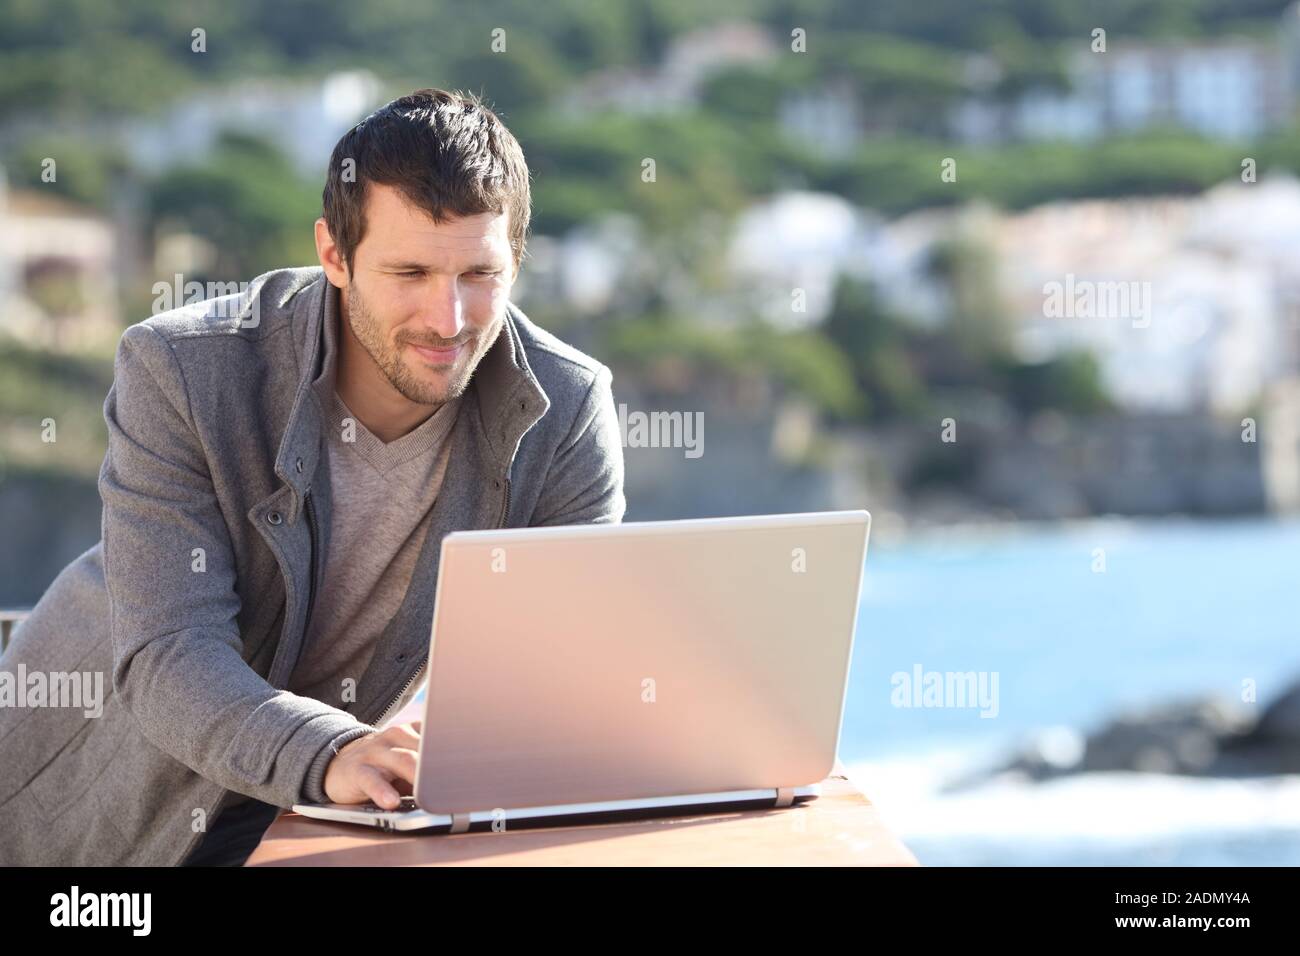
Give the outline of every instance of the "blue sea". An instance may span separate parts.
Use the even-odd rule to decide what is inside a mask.
[[[1090,773],[1037,784],[1007,775],[953,795],[940,792],[947,783],[1005,759],[1035,736],[1063,755],[1079,748],[1083,734],[1122,713],[1197,695],[1216,695],[1243,712],[1258,712],[1300,674],[1300,522],[1263,520],[1216,522],[1171,519],[1155,521],[1101,520],[1065,526],[1012,525],[1003,530],[932,532],[894,542],[872,530],[839,753],[851,776],[922,863],[933,865],[1300,865],[1300,775],[1248,779],[1197,779],[1152,773]],[[933,672],[983,672],[987,701],[948,699],[945,706],[924,706],[924,697],[903,693],[903,678]]]

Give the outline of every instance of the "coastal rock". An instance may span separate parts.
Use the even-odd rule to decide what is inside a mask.
[[[1290,742],[1294,744],[1300,744],[1300,681],[1296,681],[1279,697],[1267,706],[1254,729],[1253,736],[1260,741]]]
[[[1219,697],[1204,697],[1171,702],[1144,711],[1121,715],[1085,737],[1061,727],[1040,733],[1008,762],[950,785],[949,792],[981,784],[996,775],[1014,774],[1038,781],[1079,773],[1117,771],[1236,777],[1300,773],[1300,682],[1296,682],[1256,717],[1241,704]]]
[[[1226,743],[1238,738],[1251,727],[1249,715],[1219,698],[1203,698],[1169,703],[1146,712],[1119,717],[1088,737],[1082,758],[1074,772],[1091,772],[1113,770],[1165,773],[1198,774],[1212,773]]]

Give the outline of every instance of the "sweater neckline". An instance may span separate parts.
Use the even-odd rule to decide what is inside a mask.
[[[378,471],[384,473],[432,451],[441,444],[451,430],[462,397],[447,401],[422,423],[406,434],[390,442],[384,442],[365,427],[335,390],[331,415],[332,441],[351,448]],[[345,428],[350,419],[354,441],[344,441]]]

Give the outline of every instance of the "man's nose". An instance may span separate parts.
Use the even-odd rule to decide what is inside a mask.
[[[424,304],[422,317],[425,330],[430,337],[439,336],[445,342],[457,341],[465,325],[463,296],[456,277],[439,277],[431,285],[428,298]]]

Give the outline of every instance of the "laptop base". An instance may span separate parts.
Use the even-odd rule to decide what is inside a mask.
[[[290,809],[306,817],[373,827],[384,831],[414,834],[445,834],[614,822],[668,816],[681,812],[701,814],[784,807],[814,799],[820,795],[820,784],[792,788],[773,788],[554,806],[488,810],[451,814],[434,814],[420,809],[412,796],[403,797],[400,809],[385,810],[373,804],[296,804]]]

